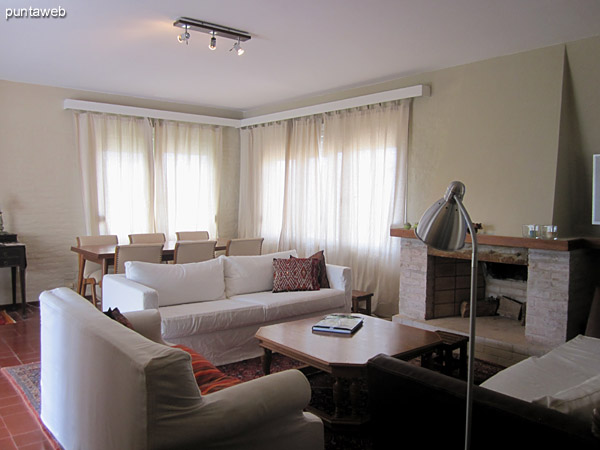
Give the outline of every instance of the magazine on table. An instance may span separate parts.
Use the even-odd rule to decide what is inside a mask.
[[[312,326],[312,330],[318,332],[325,332],[347,334],[352,334],[358,330],[363,324],[363,318],[349,314],[340,313],[338,314],[330,314],[326,316],[316,324]]]

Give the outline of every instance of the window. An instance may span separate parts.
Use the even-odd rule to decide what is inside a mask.
[[[92,234],[118,234],[120,242],[128,242],[128,234],[160,231],[165,233],[170,239],[174,239],[176,231],[202,229],[216,236],[216,215],[218,200],[219,159],[221,144],[221,131],[220,127],[169,121],[156,121],[152,124],[148,119],[92,113],[76,113],[77,132],[82,168],[87,233]]]
[[[240,196],[240,235],[245,236],[264,236],[264,246],[271,251],[295,248],[299,254],[307,256],[319,250],[325,250],[329,262],[351,266],[355,288],[374,291],[376,297],[398,305],[398,273],[390,270],[399,260],[398,242],[390,240],[390,224],[404,222],[404,204],[410,99],[400,102],[289,120],[285,123],[286,133],[274,135],[274,130],[281,130],[284,124],[278,123],[242,130],[241,192],[254,192],[255,208],[248,208]]]

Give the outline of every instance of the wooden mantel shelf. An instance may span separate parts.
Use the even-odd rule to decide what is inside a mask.
[[[521,248],[560,251],[570,251],[582,248],[600,248],[600,243],[598,239],[578,238],[560,239],[554,240],[538,239],[480,234],[477,235],[479,245],[499,246]],[[391,228],[390,235],[394,237],[417,239],[414,230],[409,230],[402,228]],[[467,235],[466,242],[471,243],[470,235]]]

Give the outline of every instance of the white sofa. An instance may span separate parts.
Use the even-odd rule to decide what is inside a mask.
[[[593,337],[580,335],[557,347],[540,357],[530,357],[501,371],[481,384],[485,388],[529,402],[550,408],[575,417],[583,422],[591,423],[593,408],[600,408],[600,339]]]
[[[296,250],[256,256],[222,256],[209,261],[187,264],[154,264],[139,262],[126,262],[126,274],[103,276],[103,309],[117,308],[122,312],[149,309],[159,309],[162,319],[162,335],[166,341],[191,347],[216,365],[220,365],[260,356],[262,352],[254,336],[260,326],[336,312],[349,312],[351,308],[352,281],[350,268],[327,264],[326,269],[330,288],[309,291],[273,292],[273,259],[297,257]]]
[[[324,447],[323,423],[315,416],[303,411],[310,399],[310,386],[304,375],[296,370],[289,370],[232,386],[214,393],[201,395],[194,376],[188,352],[165,345],[160,336],[160,313],[156,310],[142,311],[126,314],[136,332],[103,314],[82,297],[66,287],[41,293],[41,419],[65,449],[109,450],[114,449],[278,449],[316,449]]]

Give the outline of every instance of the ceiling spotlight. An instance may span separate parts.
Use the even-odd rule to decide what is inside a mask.
[[[215,33],[213,30],[212,34],[211,41],[210,39],[209,49],[214,50],[216,49],[216,40]]]
[[[241,46],[239,37],[238,40],[233,46],[230,50],[230,51],[235,50],[238,56],[240,56],[244,54],[245,51]]]
[[[189,44],[189,41],[190,35],[188,31],[188,27],[186,24],[184,33],[183,33],[177,37],[179,42]]]

